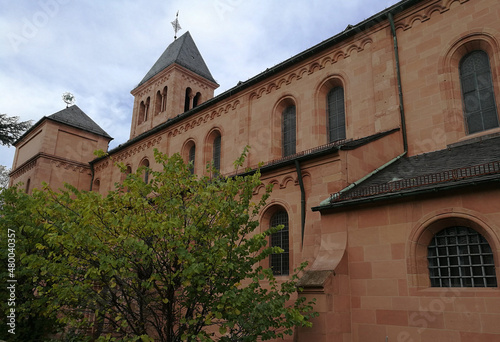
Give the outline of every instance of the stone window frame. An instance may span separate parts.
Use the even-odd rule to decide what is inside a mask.
[[[260,227],[264,230],[270,227],[272,217],[278,212],[283,211],[287,213],[288,217],[288,273],[284,274],[278,274],[272,273],[276,276],[288,277],[291,273],[293,269],[293,248],[292,250],[293,243],[293,224],[292,213],[291,209],[287,203],[283,201],[275,199],[270,202],[266,207],[261,210],[260,221]],[[261,266],[271,268],[271,255],[262,262]],[[271,235],[268,238],[268,245],[271,246]]]
[[[155,113],[153,114],[157,115],[161,113],[166,111],[166,103],[167,99],[168,87],[164,86],[162,90],[158,89],[156,93],[155,104]]]
[[[208,133],[205,138],[204,151],[204,161],[205,165],[208,164],[213,163],[215,168],[217,166],[214,159],[216,152],[214,148],[215,139],[220,138],[220,152],[218,156],[219,157],[218,164],[218,169],[216,168],[217,171],[221,171],[223,163],[224,157],[224,153],[223,142],[222,138],[224,135],[221,127],[212,127]]]
[[[315,130],[319,135],[319,141],[326,144],[337,140],[336,139],[332,140],[330,136],[328,98],[328,94],[335,88],[339,87],[343,89],[344,105],[344,133],[345,137],[349,136],[349,116],[348,116],[350,104],[347,89],[346,75],[336,73],[327,77],[319,84],[316,92],[315,111],[317,113],[315,116]]]
[[[287,94],[280,98],[276,103],[272,111],[272,116],[271,127],[272,131],[271,148],[271,159],[276,158],[276,159],[286,157],[295,154],[298,150],[298,146],[300,145],[299,138],[299,132],[297,131],[299,115],[300,111],[300,107],[294,96]],[[291,106],[295,106],[295,153],[286,155],[283,148],[283,114],[286,109]]]
[[[149,182],[150,168],[151,164],[148,157],[144,157],[139,164],[139,168],[143,167],[144,169],[144,181],[147,185]]]
[[[450,209],[444,209],[437,212],[433,213],[421,220],[410,233],[407,245],[408,287],[418,291],[427,289],[440,291],[443,289],[457,289],[471,291],[486,291],[491,290],[496,291],[500,290],[500,287],[486,287],[482,288],[476,287],[432,287],[430,278],[428,258],[428,247],[435,235],[437,233],[450,226],[462,226],[469,227],[483,236],[491,247],[493,255],[497,280],[497,284],[500,284],[499,280],[500,272],[500,238],[492,228],[490,223],[481,215],[475,212],[461,211]]]
[[[194,138],[190,138],[186,140],[181,149],[181,155],[185,163],[189,163],[191,161],[190,158],[190,152],[193,147],[195,148],[194,162],[191,168],[190,169],[191,173],[194,174],[196,170],[196,153],[197,147],[196,149],[197,144],[195,139]]]
[[[468,134],[465,122],[460,77],[460,63],[463,57],[476,50],[481,50],[487,53],[489,59],[494,93],[496,98],[500,98],[500,54],[496,53],[500,50],[500,44],[495,37],[495,32],[490,32],[485,28],[483,32],[469,31],[462,34],[449,44],[443,51],[438,63],[438,77],[440,84],[441,95],[445,100],[446,106],[443,110],[444,118],[445,130],[448,136],[447,141],[456,142],[461,140],[496,132],[500,132],[500,127],[485,131],[481,131],[473,134]],[[497,101],[497,114],[500,114]]]

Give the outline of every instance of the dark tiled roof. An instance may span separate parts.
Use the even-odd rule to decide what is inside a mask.
[[[65,124],[74,127],[99,135],[107,138],[111,140],[114,139],[98,125],[76,105],[71,106],[66,108],[49,116],[44,116],[22,135],[13,145],[16,146],[20,142],[31,132],[39,126],[43,121],[47,119]]]
[[[170,44],[157,61],[141,81],[138,85],[139,86],[147,81],[167,67],[175,63],[207,79],[212,82],[216,83],[211,74],[200,53],[189,32],[187,32]]]
[[[108,138],[113,139],[108,134],[76,105],[71,106],[66,108],[47,117],[48,119],[68,125],[74,127]]]
[[[407,195],[426,190],[438,190],[458,186],[463,186],[494,179],[500,179],[500,136],[496,135],[452,145],[449,148],[437,151],[400,159],[350,190],[339,195],[333,194],[334,199],[328,204],[322,207],[318,207],[314,209],[331,208],[337,206],[359,203],[365,200],[383,199],[396,195]]]
[[[400,130],[398,127],[387,131],[381,132],[365,137],[353,140],[352,139],[344,140],[340,140],[303,151],[297,153],[289,156],[269,161],[261,166],[257,165],[250,167],[250,171],[243,173],[235,172],[223,175],[230,177],[236,175],[243,175],[248,173],[252,173],[259,169],[261,173],[264,173],[290,165],[295,164],[295,160],[300,162],[317,158],[335,153],[339,150],[352,150],[391,134]]]

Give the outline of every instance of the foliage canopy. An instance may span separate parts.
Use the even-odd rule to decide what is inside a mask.
[[[259,172],[230,178],[193,175],[178,154],[168,157],[155,151],[156,162],[162,166],[161,172],[141,167],[137,173],[127,175],[125,180],[105,196],[95,192],[83,192],[69,186],[59,192],[50,189],[34,190],[31,197],[15,189],[8,189],[1,194],[5,202],[4,213],[0,220],[3,235],[8,227],[17,233],[17,266],[27,284],[23,290],[30,299],[17,303],[20,319],[35,314],[62,324],[68,329],[92,334],[92,339],[130,341],[245,341],[267,340],[293,333],[294,326],[309,326],[308,319],[313,316],[312,303],[297,295],[297,273],[286,280],[277,280],[270,269],[263,267],[265,259],[272,253],[280,252],[278,248],[266,247],[268,236],[283,227],[260,229],[257,218],[269,195],[271,188],[256,202],[252,191],[261,184]],[[244,155],[234,165],[242,166]],[[149,183],[143,182],[147,171]],[[300,273],[305,264],[295,271]]]
[[[18,122],[19,117],[10,117],[5,114],[0,114],[0,144],[9,146],[12,145],[25,131],[31,127],[31,121]]]

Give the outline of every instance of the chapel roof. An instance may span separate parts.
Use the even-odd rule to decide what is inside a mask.
[[[398,198],[409,195],[416,195],[420,193],[434,192],[464,186],[475,185],[492,181],[500,181],[500,134],[493,134],[450,145],[445,149],[408,157],[401,158],[379,172],[375,173],[357,186],[342,193],[332,194],[328,204],[313,208],[313,210],[329,209],[342,206],[358,204],[370,201],[393,198]]]
[[[48,119],[81,129],[92,133],[112,139],[112,137],[106,132],[86,114],[76,105],[72,105],[47,117]]]
[[[175,63],[199,75],[212,82],[216,83],[202,57],[193,39],[188,31],[171,43],[144,77],[137,86],[141,85],[169,66]]]
[[[43,117],[19,138],[14,144],[15,145],[19,142],[32,131],[37,127],[46,119],[51,120],[57,122],[89,132],[99,135],[112,140],[113,138],[96,123],[76,105],[73,105],[66,108],[51,115]]]

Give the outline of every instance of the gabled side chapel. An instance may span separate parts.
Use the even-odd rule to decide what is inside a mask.
[[[316,309],[320,314],[311,329],[298,329],[291,341],[399,341],[500,341],[500,130],[499,123],[500,81],[500,3],[496,0],[404,0],[215,97],[214,90],[218,87],[188,31],[171,44],[133,91],[134,101],[130,139],[110,151],[108,157],[94,159],[93,150],[106,149],[111,137],[75,105],[43,118],[18,140],[10,184],[22,182],[28,192],[45,180],[55,189],[68,182],[81,189],[107,193],[122,176],[109,157],[126,164],[132,172],[144,164],[155,170],[153,148],[169,154],[178,152],[194,165],[193,172],[203,174],[205,164],[212,161],[222,174],[231,174],[232,164],[246,145],[252,146],[246,167],[255,167],[262,161],[262,183],[274,183],[272,196],[260,216],[261,228],[283,223],[286,228],[271,237],[270,244],[282,246],[286,253],[271,256],[268,264],[279,278],[286,277],[302,260],[310,263],[300,282],[306,296],[317,299]],[[257,198],[264,190],[254,189]]]

